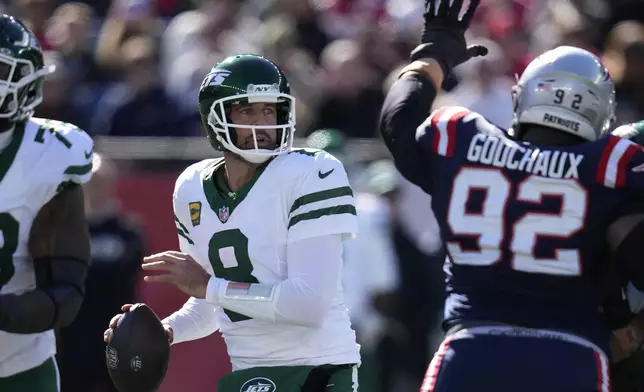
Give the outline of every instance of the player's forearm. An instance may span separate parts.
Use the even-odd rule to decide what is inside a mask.
[[[172,344],[201,339],[210,335],[217,331],[219,327],[216,317],[216,311],[214,306],[202,299],[198,299],[191,297],[181,308],[162,320],[162,323],[169,325],[172,329]]]
[[[424,73],[414,72],[405,72],[399,79],[394,82],[386,97],[381,111],[379,127],[384,140],[394,159],[397,168],[405,178],[429,192],[422,184],[428,180],[425,170],[426,153],[420,149],[416,139],[417,128],[428,118],[437,90],[433,83]]]
[[[312,290],[301,279],[290,279],[275,285],[231,282],[222,279],[214,278],[209,285],[210,294],[206,296],[207,300],[216,302],[223,308],[241,314],[250,318],[267,321],[284,323],[309,327],[316,327],[321,324],[328,308],[328,301],[317,293]]]
[[[626,273],[628,278],[634,285],[638,289],[644,291],[644,265],[641,261],[640,251],[641,245],[641,239],[644,235],[644,213],[639,213],[635,214],[625,215],[610,225],[607,234],[607,241],[616,259]]]
[[[628,325],[623,328],[613,331],[611,342],[611,360],[614,362],[619,362],[633,355],[644,343],[644,312],[639,312]]]
[[[427,118],[430,113],[432,105],[438,91],[431,79],[424,73],[407,71],[396,80],[387,94],[381,110],[380,119],[380,130],[385,142],[396,159],[397,154],[403,154],[409,146],[415,143],[416,128]]]
[[[415,72],[420,73],[426,76],[433,84],[438,91],[444,80],[444,74],[439,64],[436,60],[429,58],[425,58],[414,61],[408,65],[403,68],[400,72],[400,76],[408,72]]]
[[[22,334],[28,334],[42,332],[51,329],[55,315],[55,307],[52,299],[43,290],[36,290],[19,295],[13,295],[9,294],[0,296],[0,330],[13,333]]]
[[[321,325],[331,305],[342,268],[342,244],[340,235],[331,235],[300,240],[288,245],[287,258],[289,266],[289,278],[275,285],[256,283],[256,284],[232,282],[217,278],[212,278],[208,286],[206,300],[217,304],[223,308],[256,319],[312,327]]]
[[[53,260],[34,260],[38,288],[22,294],[16,295],[7,294],[0,296],[0,330],[13,333],[23,334],[36,333],[68,326],[72,323],[81,307],[84,295],[84,282],[87,271],[87,265],[82,261],[71,259],[57,259]]]

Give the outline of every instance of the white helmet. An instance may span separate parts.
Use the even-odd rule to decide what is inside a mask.
[[[596,140],[609,130],[615,118],[615,94],[614,85],[607,70],[601,63],[598,57],[583,49],[567,46],[562,46],[544,53],[529,64],[513,88],[514,110],[513,128],[526,124],[535,124],[573,134],[586,140],[592,141]]]

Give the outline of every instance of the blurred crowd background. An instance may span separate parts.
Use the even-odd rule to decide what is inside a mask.
[[[383,96],[418,41],[423,0],[91,0],[71,2],[60,0],[1,0],[0,9],[23,20],[41,40],[48,63],[57,64],[57,72],[46,79],[44,100],[35,115],[73,123],[97,138],[96,176],[86,188],[88,216],[91,220],[93,259],[86,302],[74,326],[58,332],[63,392],[93,392],[112,391],[104,366],[102,331],[121,304],[134,301],[149,302],[162,318],[181,305],[186,297],[170,287],[141,285],[139,264],[143,255],[177,247],[171,204],[172,185],[181,169],[201,157],[185,146],[203,135],[197,111],[196,94],[203,77],[216,62],[234,53],[261,53],[284,68],[297,98],[298,144],[328,149],[345,163],[355,188],[362,234],[357,240],[347,243],[345,285],[347,300],[364,356],[360,375],[363,391],[417,391],[427,364],[439,340],[442,296],[441,246],[427,197],[400,177],[382,151],[376,125]],[[491,54],[458,67],[435,105],[458,104],[479,112],[501,127],[509,127],[512,117],[511,87],[517,74],[538,54],[559,45],[572,45],[591,50],[603,59],[617,86],[618,124],[644,119],[644,2],[637,0],[484,0],[467,39],[488,45]],[[171,366],[161,392],[215,391],[218,378],[231,369],[219,334],[204,340],[173,346]],[[127,140],[150,147],[144,159]],[[183,150],[180,160],[171,153]]]

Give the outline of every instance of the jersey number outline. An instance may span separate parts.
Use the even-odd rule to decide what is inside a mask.
[[[231,229],[214,233],[209,242],[209,248],[208,250],[209,260],[216,276],[232,282],[253,283],[260,283],[252,274],[254,268],[249,256],[248,243],[248,237],[242,233],[239,229]],[[232,322],[237,322],[252,319],[249,317],[227,309],[223,310]],[[227,251],[228,249],[233,252],[233,256],[231,262],[224,263],[221,257],[221,250]]]
[[[455,265],[490,266],[498,263],[503,257],[501,245],[509,234],[509,244],[511,267],[514,271],[560,276],[579,276],[582,272],[581,257],[577,249],[554,249],[554,258],[537,258],[534,253],[539,237],[562,238],[570,238],[584,228],[586,218],[588,199],[586,189],[576,181],[555,179],[531,175],[515,186],[514,193],[512,183],[500,169],[478,168],[465,167],[457,174],[454,180],[447,215],[447,225],[455,236],[475,237],[479,250],[464,250],[458,241],[448,241],[446,245]],[[505,220],[507,204],[512,194],[516,195],[516,201],[537,206],[541,204],[544,196],[556,197],[561,200],[560,212],[525,212],[509,226],[510,233],[506,233]],[[472,190],[480,190],[486,193],[480,213],[466,212],[466,206]]]
[[[19,223],[10,213],[0,213],[0,234],[2,239],[2,243],[0,243],[0,288],[9,282],[15,274],[15,266],[13,262],[13,254],[17,251],[19,240]]]

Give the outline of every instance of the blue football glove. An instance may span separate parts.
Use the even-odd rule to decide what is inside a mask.
[[[421,37],[421,44],[411,52],[411,61],[423,58],[432,58],[439,63],[446,78],[453,68],[473,57],[484,56],[489,52],[485,46],[479,45],[467,46],[464,36],[465,31],[469,26],[480,0],[471,0],[469,6],[465,12],[463,4],[464,0],[425,0],[424,26]],[[463,17],[458,19],[462,13]]]

